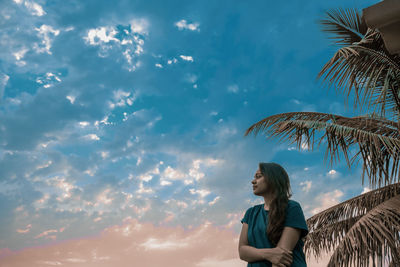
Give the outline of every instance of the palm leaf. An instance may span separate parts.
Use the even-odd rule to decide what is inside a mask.
[[[334,206],[307,219],[307,223],[310,231],[305,240],[305,250],[306,254],[311,252],[318,256],[320,255],[321,251],[332,251],[343,239],[354,224],[367,213],[382,203],[400,194],[400,183],[396,183],[360,195]]]
[[[390,113],[389,117],[398,119],[400,108],[399,90],[400,82],[400,61],[398,57],[392,56],[380,50],[361,45],[351,45],[338,50],[329,62],[328,61],[318,75],[321,78],[329,84],[342,89],[348,98],[350,94],[354,89],[355,97],[355,106],[360,105],[360,107],[373,108],[383,116]]]
[[[338,241],[342,240],[348,231],[362,216],[355,216],[339,221],[328,224],[325,226],[321,226],[315,229],[311,230],[314,226],[309,226],[310,231],[308,235],[306,236],[304,249],[306,255],[310,255],[311,252],[317,257],[321,257],[321,252],[325,252],[332,251],[337,245]]]
[[[311,112],[293,112],[274,115],[266,118],[254,124],[246,131],[245,135],[252,133],[256,135],[261,131],[269,137],[279,137],[281,141],[289,141],[293,143],[297,143],[298,149],[305,145],[313,150],[315,144],[319,145],[324,140],[327,144],[325,159],[330,155],[330,163],[340,159],[339,153],[342,152],[349,167],[357,160],[363,159],[363,184],[365,174],[367,175],[371,186],[374,187],[393,183],[396,177],[398,180],[400,141],[400,136],[398,124],[392,121],[377,117],[358,117],[350,118],[331,114]],[[358,146],[358,151],[350,160],[349,155],[349,148],[356,143]],[[325,132],[320,138],[316,138],[316,134],[321,131]]]
[[[330,39],[335,40],[335,44],[350,45],[361,40],[364,36],[367,31],[366,23],[363,23],[360,15],[356,9],[332,9],[325,12],[325,18],[319,21],[323,31],[331,35]]]
[[[397,252],[400,241],[400,195],[396,195],[390,199],[380,204],[371,210],[355,223],[340,242],[330,259],[328,266],[349,266],[352,264],[356,266],[369,266],[370,258],[381,267],[385,261],[400,262],[400,258]]]

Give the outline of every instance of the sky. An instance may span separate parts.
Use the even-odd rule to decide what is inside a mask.
[[[344,96],[315,79],[319,71],[337,49],[317,23],[327,9],[342,7],[362,9],[377,1],[293,1],[201,1],[121,0],[117,1],[91,0],[83,1],[1,0],[0,8],[0,266],[100,266],[247,266],[239,259],[237,248],[242,216],[249,207],[261,203],[263,199],[252,194],[251,181],[259,162],[277,162],[289,172],[294,199],[300,203],[307,218],[333,205],[369,190],[368,184],[362,184],[360,164],[349,170],[343,160],[332,165],[324,161],[325,144],[311,151],[304,145],[299,151],[295,145],[262,136],[243,136],[247,128],[265,117],[280,113],[298,111],[316,111],[348,116],[360,114],[350,106],[346,107]],[[319,266],[311,257],[308,266]]]

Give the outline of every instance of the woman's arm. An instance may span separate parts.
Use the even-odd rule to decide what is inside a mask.
[[[239,255],[241,259],[247,262],[264,261],[266,260],[272,263],[279,263],[290,264],[292,261],[292,252],[280,247],[272,248],[266,248],[260,249],[250,246],[248,243],[247,235],[248,231],[248,223],[243,223],[241,232],[239,240]]]
[[[293,251],[293,250],[297,243],[299,239],[301,234],[301,230],[296,228],[285,226],[287,227],[284,227],[281,237],[277,245],[277,247],[280,247],[287,250]]]
[[[285,226],[283,230],[281,237],[277,245],[277,247],[281,248],[286,250],[293,251],[293,250],[299,239],[301,234],[301,230],[296,228],[289,227]],[[289,264],[287,264],[288,267],[292,263],[292,259]],[[271,266],[274,267],[279,266],[274,264]]]

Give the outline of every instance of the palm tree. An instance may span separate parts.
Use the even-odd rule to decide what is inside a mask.
[[[325,158],[329,157],[331,165],[343,156],[350,167],[361,160],[363,169],[362,184],[366,176],[370,185],[374,190],[341,203],[313,216],[307,220],[310,232],[305,241],[305,251],[320,256],[322,251],[334,251],[327,266],[369,266],[370,262],[381,267],[384,262],[391,262],[391,266],[400,266],[400,171],[399,167],[400,155],[400,56],[389,54],[385,47],[380,33],[366,27],[359,13],[353,9],[337,9],[326,12],[325,18],[321,20],[322,30],[329,33],[336,44],[341,46],[332,58],[327,62],[318,75],[325,82],[346,94],[348,98],[352,92],[355,96],[354,105],[362,110],[368,110],[370,114],[354,117],[345,117],[333,114],[310,112],[296,112],[280,114],[267,117],[248,128],[245,135],[262,133],[270,137],[279,137],[281,141],[297,143],[299,150],[305,143],[310,150],[324,142],[327,147]],[[350,153],[354,147],[356,153]]]

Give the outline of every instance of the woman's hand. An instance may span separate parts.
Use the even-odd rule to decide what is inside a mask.
[[[273,267],[283,267],[290,266],[292,262],[293,258],[292,257],[292,252],[283,248],[277,247],[276,248],[270,249],[268,257],[266,257],[267,260],[271,262]]]

